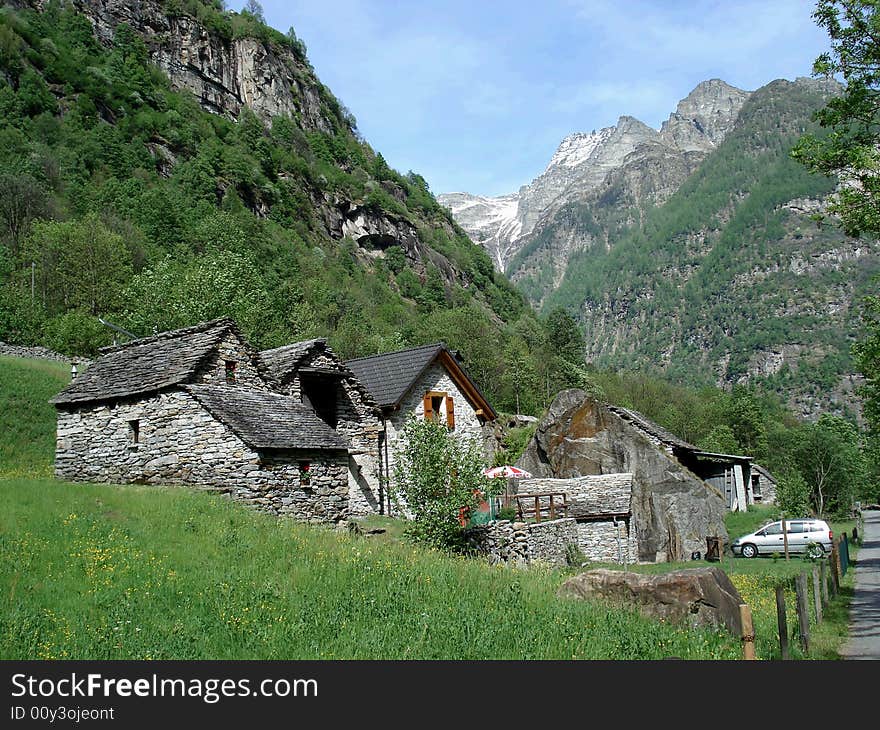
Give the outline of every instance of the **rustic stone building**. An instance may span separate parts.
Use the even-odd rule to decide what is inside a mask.
[[[398,447],[402,429],[408,418],[433,419],[445,424],[459,438],[476,440],[481,444],[485,443],[483,425],[495,419],[497,414],[467,373],[459,357],[443,343],[438,343],[348,361],[344,363],[372,395],[381,410],[382,429],[385,433],[382,449],[382,473],[393,476],[394,454]]]
[[[633,412],[621,413],[619,409],[597,401],[582,390],[572,389],[559,393],[538,426],[534,436],[516,465],[541,478],[569,479],[592,475],[633,474],[630,527],[637,544],[637,557],[640,562],[687,560],[693,552],[705,552],[707,536],[719,536],[728,542],[724,523],[727,501],[722,491],[699,476],[677,456],[667,437],[660,437],[659,426],[653,425],[649,432],[647,419],[635,420]]]
[[[195,484],[228,492],[234,497],[273,512],[315,522],[339,522],[349,515],[349,441],[320,418],[312,407],[295,396],[274,392],[281,388],[263,359],[248,345],[232,320],[221,319],[103,349],[100,357],[52,400],[58,413],[55,472],[60,479],[82,481]]]
[[[380,511],[387,488],[387,481],[380,455],[385,434],[378,405],[370,393],[351,371],[338,358],[324,339],[314,339],[260,352],[260,359],[274,379],[281,392],[294,397],[309,405],[323,421],[348,443],[348,455],[349,515],[358,516]]]

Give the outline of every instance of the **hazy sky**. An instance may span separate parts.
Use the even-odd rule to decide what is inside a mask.
[[[319,77],[354,114],[363,137],[399,172],[416,171],[424,176],[434,193],[459,191],[493,196],[514,191],[541,173],[564,135],[613,125],[621,114],[633,115],[656,129],[698,82],[715,77],[749,91],[776,79],[810,75],[813,59],[828,47],[827,35],[810,17],[816,3],[803,0],[728,0],[697,2],[654,0],[262,0],[266,22],[285,33],[291,25],[307,46],[308,56]],[[227,5],[237,9],[245,3],[235,0]]]

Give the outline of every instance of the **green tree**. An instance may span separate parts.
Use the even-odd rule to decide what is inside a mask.
[[[50,314],[70,309],[78,309],[93,315],[110,312],[118,304],[120,291],[132,275],[131,255],[121,236],[110,231],[95,214],[91,213],[79,220],[65,222],[41,221],[34,223],[23,254],[24,260],[35,263],[35,278],[38,293]]]
[[[792,152],[793,156],[815,172],[839,177],[842,183],[829,209],[840,217],[844,230],[851,235],[880,232],[880,123],[880,5],[872,0],[819,0],[812,16],[818,25],[826,29],[831,41],[831,51],[816,58],[813,69],[814,75],[841,75],[845,83],[844,93],[832,99],[816,115],[817,122],[830,133],[821,136],[809,134],[802,138]]]
[[[395,456],[394,477],[391,493],[399,508],[405,508],[413,515],[413,523],[408,532],[415,540],[443,549],[463,549],[464,523],[484,498],[496,493],[495,481],[484,476],[482,472],[486,467],[481,445],[477,439],[457,438],[441,423],[412,417],[404,424],[400,444]]]

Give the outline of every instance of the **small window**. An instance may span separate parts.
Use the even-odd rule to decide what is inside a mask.
[[[304,486],[310,485],[311,470],[311,466],[310,462],[304,461],[299,463],[300,484]]]
[[[225,376],[227,384],[235,384],[236,380],[236,361],[225,360]]]
[[[140,428],[140,424],[139,420],[129,420],[129,428],[131,443],[135,444],[139,444]]]

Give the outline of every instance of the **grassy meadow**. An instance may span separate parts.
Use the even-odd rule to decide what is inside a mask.
[[[556,598],[557,587],[573,571],[534,568],[524,571],[418,548],[402,539],[400,522],[374,516],[365,526],[387,528],[384,534],[368,537],[303,525],[261,513],[214,494],[189,488],[62,483],[51,478],[55,410],[46,402],[70,379],[65,365],[0,357],[0,659],[660,659],[671,656],[689,659],[738,659],[741,655],[740,641],[724,632],[702,631],[651,621],[627,609]],[[804,567],[804,561],[725,559],[723,565],[755,612],[759,658],[775,657],[775,607],[771,605],[774,581]],[[822,624],[829,636],[812,655],[831,658],[838,643],[843,607],[837,620]],[[648,571],[707,564],[700,563],[635,567]],[[736,518],[764,519],[757,510]]]

